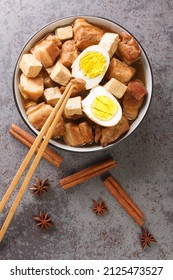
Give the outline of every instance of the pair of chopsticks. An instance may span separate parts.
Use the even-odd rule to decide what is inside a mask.
[[[39,150],[36,155],[27,173],[16,197],[1,228],[0,233],[0,242],[1,242],[8,228],[13,217],[22,198],[33,175],[46,148],[54,130],[63,112],[65,106],[75,86],[70,82],[67,86],[64,92],[47,120],[43,126],[41,130],[35,140],[18,170],[11,183],[0,203],[0,213],[2,212],[5,206],[14,190],[22,175],[29,163],[39,145]],[[44,140],[42,140],[44,136]]]

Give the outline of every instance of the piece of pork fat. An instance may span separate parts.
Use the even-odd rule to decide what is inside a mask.
[[[79,19],[75,20],[73,28],[74,34],[74,39],[76,43],[76,46],[81,50],[83,50],[88,47],[92,45],[97,45],[100,41],[104,33],[103,29],[101,29],[89,23],[84,19]]]
[[[143,83],[140,79],[133,79],[133,80],[129,82],[127,90],[127,92],[137,100],[141,100],[147,93],[147,91]]]
[[[141,55],[141,51],[138,44],[134,38],[133,37],[133,36],[124,32],[120,33],[122,34],[119,34],[121,40],[118,45],[118,52],[123,60],[129,65],[130,65],[140,59]]]
[[[35,106],[29,108],[26,113],[28,117],[29,122],[37,129],[40,130],[44,124],[51,113],[53,109],[54,108],[50,105],[44,103],[46,102],[43,102]],[[62,117],[61,116],[60,120],[56,126],[53,133],[52,138],[57,138],[63,135],[64,135],[65,131],[64,121]]]
[[[75,124],[71,122],[69,122],[65,124],[66,133],[65,134],[63,137],[64,141],[67,145],[73,146],[75,147],[85,145],[86,143],[90,143],[93,141],[92,130],[90,126],[85,122],[79,124]]]
[[[133,96],[132,97],[130,93],[126,92],[124,95],[123,100],[123,114],[130,120],[135,120],[137,118],[139,111],[139,110],[141,107],[143,103],[144,99],[144,97],[143,96],[140,100],[136,100]]]
[[[121,119],[118,123],[118,124],[112,127],[96,127],[95,134],[95,141],[96,143],[100,142],[102,147],[104,147],[118,139],[120,136],[129,130],[129,124],[128,119],[124,116],[123,115]]]
[[[78,48],[77,48],[74,40],[68,40],[64,42],[62,46],[60,58],[61,59],[57,60],[67,67],[70,68],[72,64],[79,54]]]

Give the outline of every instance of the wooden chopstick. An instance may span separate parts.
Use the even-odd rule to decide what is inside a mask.
[[[20,178],[25,170],[41,141],[45,135],[49,127],[57,113],[62,103],[64,98],[71,87],[71,84],[69,84],[64,92],[62,96],[56,105],[54,109],[45,123],[42,128],[35,140],[32,146],[28,152],[24,160],[19,168],[10,185],[0,203],[0,213],[2,212],[11,195],[15,188]]]
[[[7,189],[7,194],[3,200],[1,202],[1,207],[4,207],[8,197],[10,197],[15,187],[31,158],[37,148],[45,133],[45,131],[47,131],[46,135],[44,139],[39,148],[39,150],[34,159],[28,171],[21,187],[20,188],[18,193],[12,205],[4,222],[0,231],[0,242],[1,242],[12,219],[21,200],[26,190],[28,184],[33,174],[36,169],[39,162],[49,141],[57,123],[59,120],[62,114],[67,101],[71,94],[74,88],[74,86],[69,83],[69,84],[66,88],[65,92],[63,93],[62,97],[56,105],[54,109],[40,132],[31,148],[15,176],[8,190]]]

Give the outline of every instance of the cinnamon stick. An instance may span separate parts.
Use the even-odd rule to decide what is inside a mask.
[[[12,135],[22,143],[28,147],[30,148],[32,145],[35,139],[34,137],[25,131],[15,124],[12,124],[10,129],[9,132]],[[48,147],[45,150],[44,154],[43,152],[43,158],[44,158],[49,162],[56,167],[60,167],[59,166],[63,160],[61,156],[56,153],[49,148]],[[38,148],[36,152],[38,152],[39,149]]]
[[[107,160],[97,164],[89,166],[89,167],[82,170],[64,178],[59,181],[60,184],[63,189],[65,190],[70,188],[85,181],[103,173],[115,167],[117,165],[115,161],[116,160],[110,159],[108,160]]]
[[[107,178],[117,190],[128,203],[141,218],[144,219],[145,217],[143,213],[139,208],[129,196],[119,183],[111,176],[110,176]]]
[[[128,203],[129,199],[128,201],[124,198],[126,197],[122,195],[123,192],[121,190],[121,194],[118,190],[115,186],[116,185],[112,183],[112,179],[110,180],[111,175],[109,178],[108,176],[104,182],[104,184],[109,191],[117,200],[126,211],[134,220],[139,226],[142,226],[144,223],[144,221],[134,209],[135,208],[132,208],[131,204]],[[141,213],[143,214],[142,211]],[[113,179],[114,181],[114,178]]]

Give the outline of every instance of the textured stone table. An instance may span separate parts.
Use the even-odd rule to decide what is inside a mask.
[[[0,259],[173,259],[173,131],[173,84],[172,79],[173,73],[172,54],[173,2],[168,0],[163,1],[159,0],[125,1],[118,0],[72,1],[32,0],[28,1],[12,0],[4,1],[0,0],[0,75],[1,79],[0,86],[0,146],[1,150],[0,155],[0,197],[2,197],[26,153],[28,149],[7,133],[11,123],[16,123],[28,131],[17,110],[14,102],[12,88],[12,80],[16,59],[24,43],[41,27],[49,22],[64,16],[86,14],[106,17],[122,25],[131,31],[141,43],[147,53],[153,68],[154,84],[153,99],[147,115],[140,126],[133,134],[121,144],[102,153],[90,154],[77,154],[59,150],[64,159],[63,163],[59,169],[54,168],[43,159],[29,185],[35,181],[36,175],[42,179],[48,177],[52,187],[48,194],[41,199],[34,198],[28,190],[17,211],[0,248]],[[139,240],[140,229],[118,204],[103,186],[99,177],[77,186],[66,192],[58,188],[58,180],[65,174],[69,174],[96,161],[106,158],[111,155],[118,163],[118,167],[111,172],[124,187],[146,215],[146,226],[159,242],[142,252]],[[35,225],[33,215],[37,214],[38,209],[48,212],[57,226],[48,233],[42,233]],[[107,204],[110,212],[104,218],[95,216],[91,209],[93,199],[103,198]],[[11,201],[1,215],[0,222],[2,224]]]

